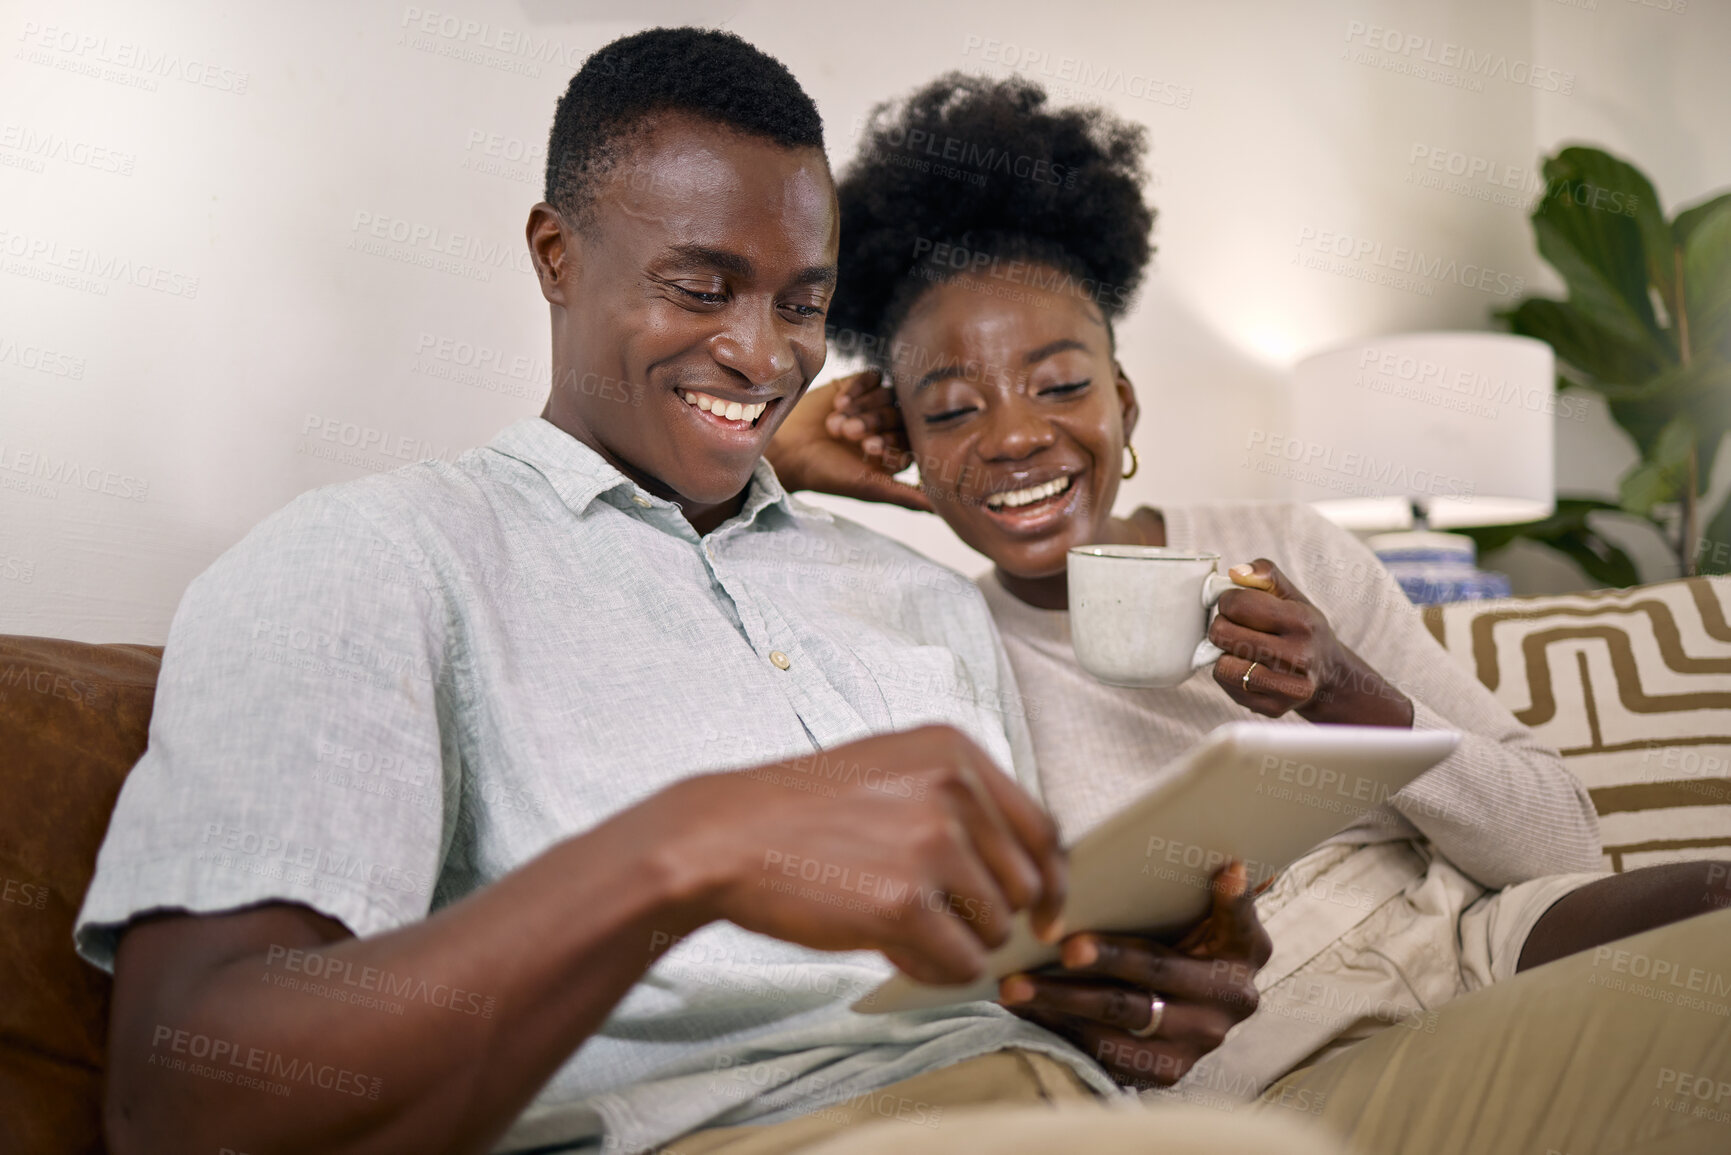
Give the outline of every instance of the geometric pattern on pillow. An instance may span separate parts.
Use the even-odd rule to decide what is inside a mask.
[[[1453,659],[1475,675],[1524,724],[1561,753],[1568,766],[1587,786],[1599,815],[1608,868],[1619,871],[1666,861],[1731,858],[1731,823],[1731,577],[1687,579],[1621,590],[1459,603],[1426,608],[1424,621]]]

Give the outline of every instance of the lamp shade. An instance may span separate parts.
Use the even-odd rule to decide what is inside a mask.
[[[1307,356],[1295,368],[1291,437],[1266,436],[1260,456],[1278,458],[1292,498],[1310,502],[1338,524],[1363,531],[1409,527],[1415,503],[1435,528],[1519,523],[1548,516],[1555,508],[1554,452],[1555,374],[1553,350],[1546,343],[1526,337],[1479,332],[1397,334]]]

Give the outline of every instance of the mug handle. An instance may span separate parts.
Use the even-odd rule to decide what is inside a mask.
[[[1217,573],[1211,573],[1206,578],[1203,587],[1202,605],[1207,612],[1207,622],[1210,627],[1219,612],[1217,603],[1223,593],[1239,587],[1227,576]],[[1209,640],[1205,632],[1203,639],[1198,643],[1191,660],[1191,670],[1195,671],[1211,665],[1226,652]]]

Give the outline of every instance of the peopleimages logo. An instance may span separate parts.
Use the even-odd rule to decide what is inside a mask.
[[[1409,33],[1357,20],[1349,20],[1345,38],[1349,46],[1362,46],[1369,54],[1352,57],[1355,61],[1466,87],[1463,81],[1492,79],[1564,95],[1573,95],[1575,73],[1536,65],[1500,52],[1482,51],[1450,41],[1440,41],[1428,35]]]
[[[1390,492],[1405,492],[1470,500],[1475,489],[1472,481],[1356,451],[1343,452],[1329,446],[1281,434],[1253,429],[1248,434],[1243,465],[1261,472],[1307,482],[1345,494],[1361,496],[1381,496]]]
[[[519,242],[499,240],[488,242],[472,234],[457,232],[427,223],[357,209],[352,222],[348,248],[397,259],[442,271],[455,271],[482,281],[491,279],[490,269],[508,267],[530,274],[534,272],[530,254]],[[399,250],[391,250],[379,241],[401,246]]]
[[[1599,211],[1634,217],[1639,210],[1640,196],[1628,191],[1603,187],[1583,180],[1563,178],[1546,179],[1538,169],[1508,164],[1478,155],[1415,142],[1411,149],[1406,183],[1525,210],[1546,201],[1563,200]]]
[[[29,60],[62,70],[123,83],[149,91],[157,91],[157,80],[176,80],[199,87],[240,95],[246,94],[251,74],[165,50],[61,26],[25,21],[19,39],[38,54]]]
[[[1368,346],[1360,353],[1355,385],[1374,392],[1406,398],[1493,419],[1501,406],[1518,406],[1530,412],[1541,412],[1576,421],[1585,420],[1588,406],[1583,398],[1557,394],[1550,388],[1534,389],[1524,387],[1505,378],[1494,378],[1469,368],[1461,368],[1400,352]]]
[[[1083,298],[1098,304],[1122,308],[1128,305],[1131,296],[1123,285],[1112,285],[1087,277],[1077,277],[1070,273],[1057,270],[1044,263],[1019,259],[1007,260],[988,251],[973,249],[957,244],[918,236],[913,247],[913,259],[916,264],[1029,287]]]
[[[964,41],[963,57],[977,55],[981,61],[1015,71],[1037,75],[1051,88],[1068,87],[1072,93],[1083,90],[1119,94],[1178,109],[1189,109],[1194,91],[1188,86],[1163,80],[1144,72],[1067,55],[1052,56],[1048,51],[1022,47],[999,39],[968,35]]]
[[[1354,236],[1340,231],[1303,226],[1295,243],[1298,249],[1293,255],[1293,263],[1318,268],[1315,259],[1338,258],[1338,263],[1323,269],[1368,280],[1389,277],[1421,284],[1425,281],[1449,283],[1503,297],[1517,296],[1525,287],[1524,277],[1470,262],[1463,262],[1403,245],[1385,246],[1381,240]]]
[[[48,375],[78,380],[85,376],[85,358],[53,350],[41,345],[24,343],[0,334],[0,365],[10,365]]]
[[[65,485],[126,500],[144,501],[149,489],[148,481],[132,475],[119,473],[67,457],[58,457],[49,451],[26,449],[0,442],[0,487],[7,487],[5,473],[14,473],[55,485]],[[40,494],[49,497],[57,496],[56,490]]]
[[[1012,153],[993,144],[982,145],[976,141],[950,135],[933,133],[922,129],[909,129],[897,123],[884,126],[875,141],[885,146],[968,167],[984,173],[1013,176],[1038,183],[1074,187],[1078,171],[1076,167],[1054,162],[1051,158]]]
[[[191,300],[197,298],[200,281],[196,276],[85,246],[62,246],[57,239],[0,229],[0,256],[18,259],[19,265],[9,261],[5,271],[46,281],[53,276],[52,270],[62,270],[77,282],[68,286],[95,291],[106,296],[108,283],[123,283]]]
[[[157,1023],[152,1036],[152,1051],[147,1064],[285,1096],[290,1093],[292,1083],[375,1100],[379,1098],[382,1080],[333,1065],[292,1057],[275,1051]]]
[[[589,55],[583,44],[570,44],[520,29],[408,5],[403,9],[398,43],[433,54],[532,77],[541,77],[543,64],[555,64],[566,73],[577,69]],[[610,56],[599,63],[612,76],[616,68]]]
[[[303,420],[302,434],[310,441],[315,438],[364,454],[371,454],[404,462],[416,462],[434,459],[445,461],[453,461],[460,451],[444,445],[437,446],[423,439],[337,418],[308,413]],[[331,454],[314,452],[310,455],[338,459]]]
[[[124,176],[132,176],[136,162],[136,154],[114,149],[52,131],[39,131],[23,125],[9,122],[0,127],[0,149],[17,153],[37,164],[31,171],[43,171],[39,162],[51,160]]]

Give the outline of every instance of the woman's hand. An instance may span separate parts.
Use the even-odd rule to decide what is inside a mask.
[[[920,489],[895,481],[893,475],[912,461],[893,394],[875,370],[867,370],[810,391],[780,425],[765,453],[785,488],[829,493],[869,501],[886,502],[930,513],[931,505]]]
[[[1336,637],[1328,621],[1271,561],[1262,557],[1249,564],[1232,567],[1227,574],[1240,588],[1222,594],[1208,637],[1226,653],[1213,664],[1214,679],[1233,699],[1256,713],[1275,718],[1293,710],[1310,722],[1411,727],[1413,718],[1413,703]]]
[[[1220,1045],[1232,1027],[1255,1011],[1259,997],[1252,978],[1272,954],[1272,941],[1258,919],[1243,862],[1233,861],[1215,875],[1212,912],[1174,946],[1153,935],[1081,933],[1064,940],[1060,966],[1006,977],[1000,984],[1000,1001],[1015,1013],[1070,1040],[1099,1062],[1120,1084],[1139,1087],[1166,1086],[1178,1081],[1197,1060]],[[1156,1028],[1144,1037],[1154,1018],[1157,998],[1163,1005]]]

